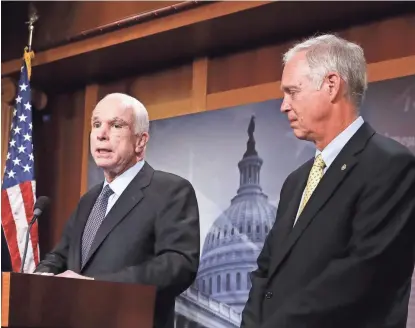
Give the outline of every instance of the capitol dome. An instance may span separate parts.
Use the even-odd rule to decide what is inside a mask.
[[[247,149],[238,165],[240,173],[240,186],[235,197],[231,201],[230,205],[215,221],[205,239],[196,283],[199,290],[219,301],[233,307],[237,312],[241,313],[248,298],[251,285],[249,275],[257,267],[256,260],[263,246],[266,237],[274,222],[276,215],[276,208],[268,202],[268,198],[262,191],[260,184],[260,171],[263,161],[257,154],[254,137],[255,121],[252,116],[248,129],[249,138],[247,144]]]

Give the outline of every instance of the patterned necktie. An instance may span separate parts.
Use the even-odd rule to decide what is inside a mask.
[[[305,190],[303,200],[301,204],[298,216],[301,214],[304,208],[321,179],[322,178],[325,166],[326,166],[322,157],[320,153],[315,159],[313,166],[310,172]]]
[[[82,242],[82,266],[84,265],[91,246],[94,239],[97,231],[105,217],[109,198],[113,193],[109,185],[106,185],[97,199],[90,214],[88,219],[83,233]]]

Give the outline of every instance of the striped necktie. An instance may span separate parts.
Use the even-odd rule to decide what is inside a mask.
[[[113,193],[109,185],[106,185],[97,199],[90,214],[84,229],[82,240],[82,268],[84,265],[86,260],[97,231],[105,217],[109,198]]]

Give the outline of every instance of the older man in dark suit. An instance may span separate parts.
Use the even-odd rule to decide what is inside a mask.
[[[87,192],[81,199],[67,223],[60,242],[53,251],[46,255],[36,269],[35,273],[49,273],[63,277],[156,285],[158,290],[156,301],[155,318],[155,328],[173,328],[175,297],[188,288],[195,279],[199,262],[200,242],[198,205],[194,189],[187,180],[172,174],[155,170],[144,160],[145,148],[148,140],[149,118],[145,108],[138,100],[123,94],[110,94],[99,102],[93,112],[91,123],[91,153],[98,167],[103,169],[105,177],[104,181]]]
[[[364,51],[357,45],[332,35],[323,35],[298,44],[284,55],[285,64],[281,84],[285,96],[280,110],[286,113],[296,138],[313,142],[316,147],[315,156],[288,176],[282,188],[276,222],[268,236],[258,260],[258,269],[252,273],[252,288],[243,315],[241,327],[246,328],[405,328],[415,255],[415,157],[404,146],[375,132],[373,128],[360,117],[359,110],[367,85]]]

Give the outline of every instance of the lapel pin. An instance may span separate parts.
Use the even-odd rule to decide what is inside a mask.
[[[347,165],[346,167],[346,164],[343,164],[341,168],[342,171],[346,169]]]

